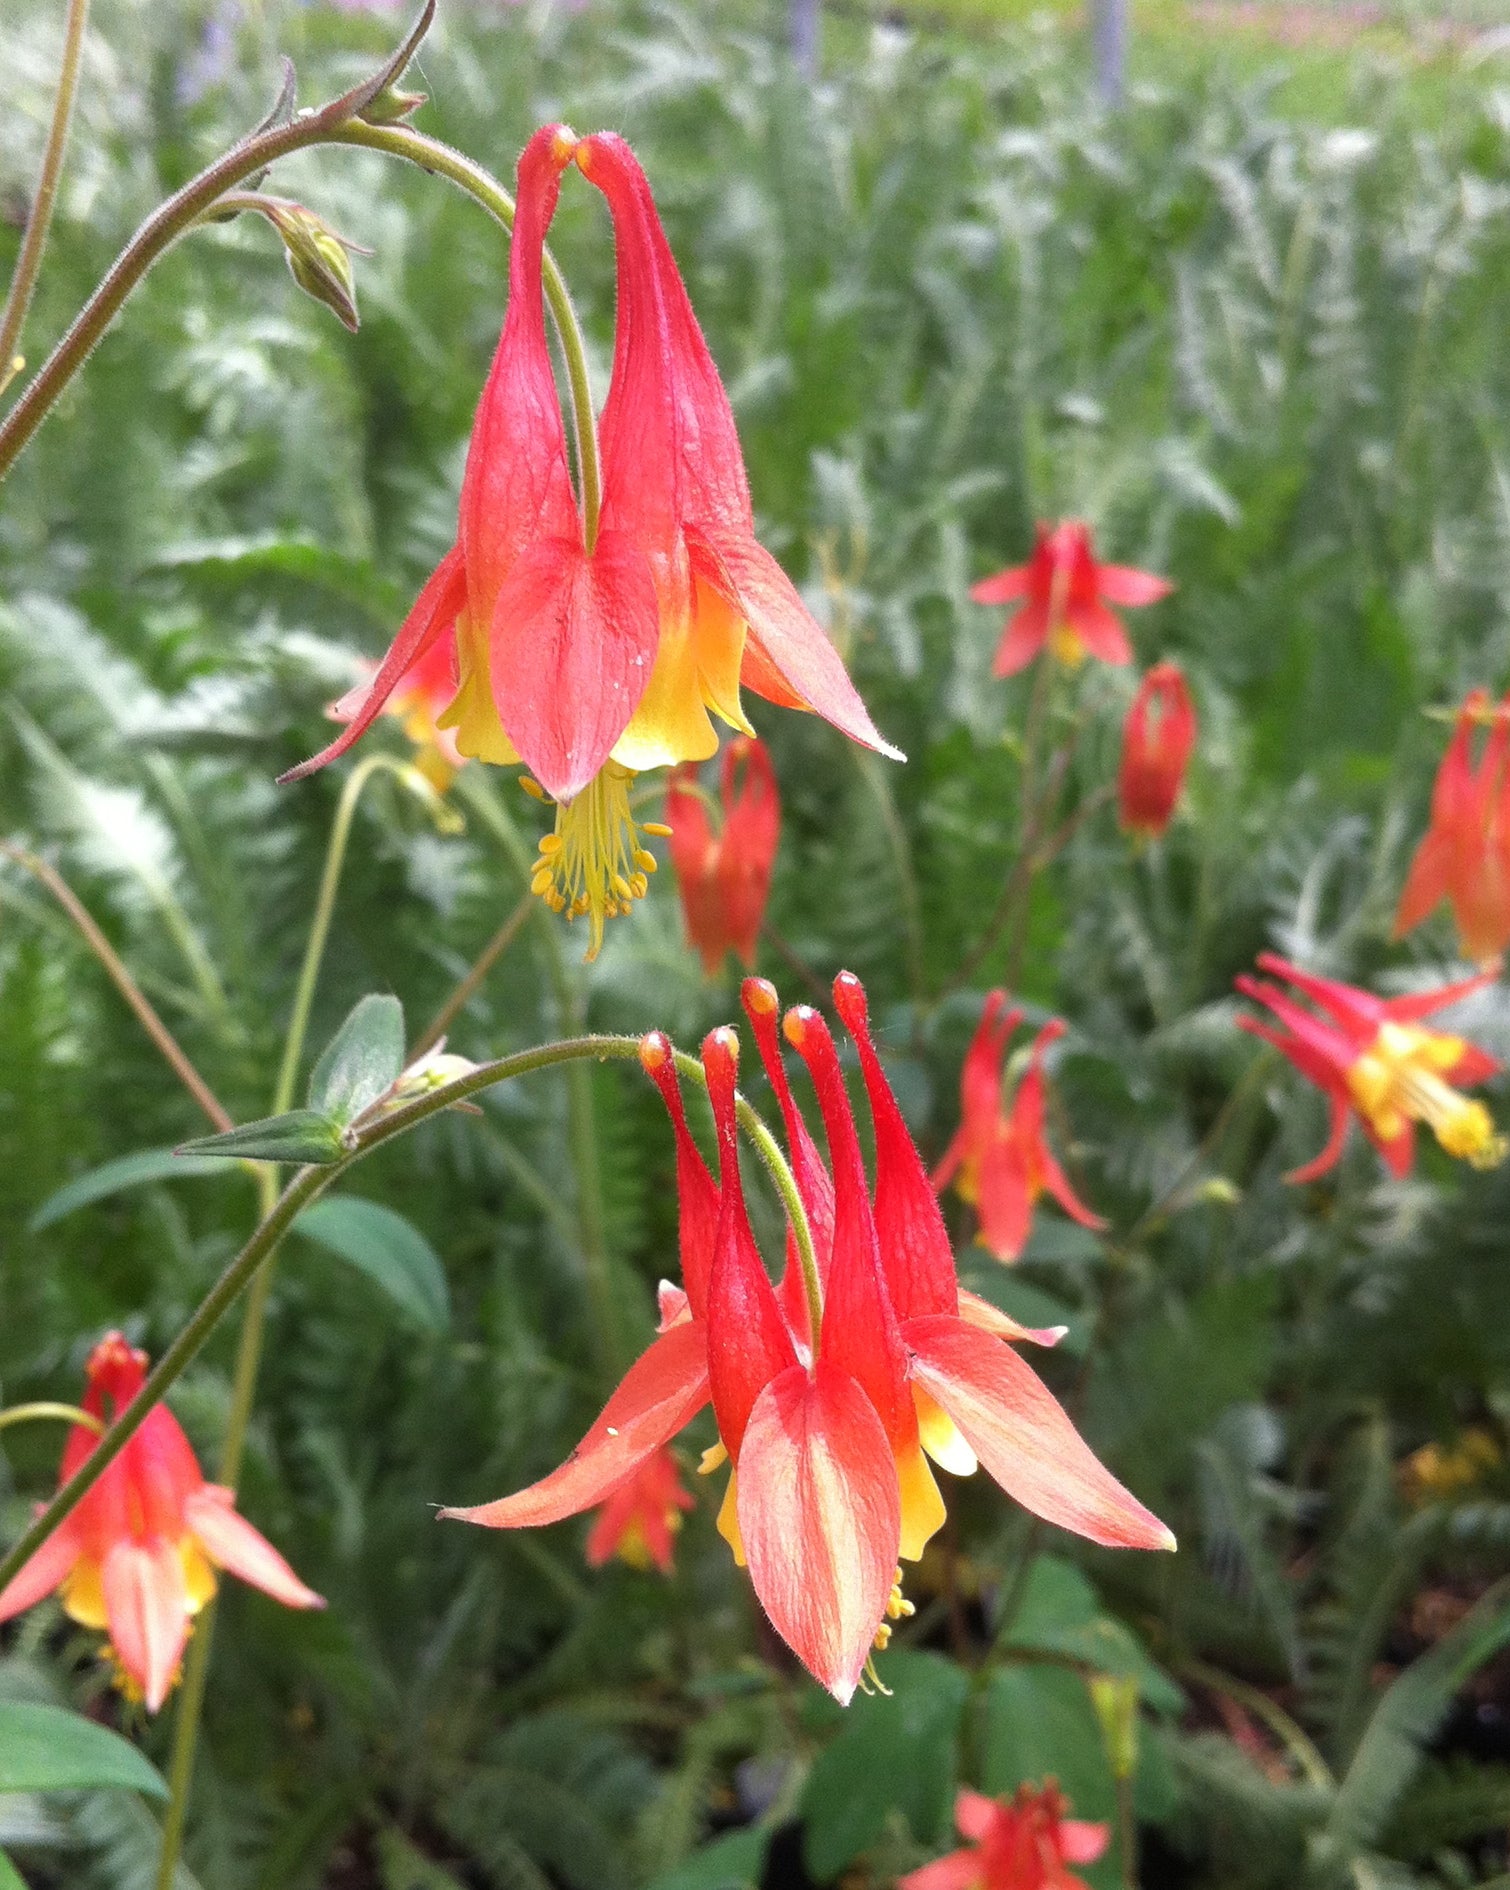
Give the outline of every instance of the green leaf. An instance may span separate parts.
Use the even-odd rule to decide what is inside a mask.
[[[756,1890],[761,1880],[770,1833],[758,1830],[745,1830],[726,1835],[706,1846],[673,1870],[655,1879],[649,1890]]]
[[[165,1799],[168,1790],[155,1768],[134,1746],[113,1732],[77,1714],[47,1704],[0,1699],[0,1792],[37,1792],[107,1788],[129,1789]]]
[[[1143,1700],[1159,1711],[1178,1714],[1184,1704],[1184,1694],[1147,1653],[1136,1635],[1123,1623],[1103,1612],[1092,1584],[1072,1562],[1044,1553],[1035,1560],[1019,1612],[1010,1632],[1011,1647],[1060,1654],[1102,1672],[1136,1679]]]
[[[919,1841],[929,1843],[944,1831],[949,1817],[956,1774],[955,1749],[960,1714],[969,1678],[954,1664],[934,1654],[900,1650],[879,1661],[882,1678],[894,1697],[860,1695],[849,1709],[837,1737],[815,1763],[803,1799],[805,1862],[812,1877],[827,1882],[878,1838],[892,1809],[901,1810]]]
[[[0,1890],[27,1890],[27,1886],[14,1866],[4,1853],[0,1851]]]
[[[327,1165],[339,1160],[346,1150],[342,1134],[344,1123],[312,1109],[302,1109],[248,1123],[222,1134],[192,1140],[181,1145],[177,1153],[188,1156],[212,1155],[287,1163]]]
[[[27,1226],[31,1232],[39,1232],[85,1206],[119,1192],[158,1181],[188,1176],[217,1175],[235,1167],[231,1160],[220,1158],[189,1158],[170,1148],[141,1151],[106,1162],[69,1182],[49,1196],[32,1216]]]
[[[1421,1764],[1423,1750],[1444,1717],[1457,1691],[1471,1674],[1510,1641],[1510,1583],[1491,1590],[1453,1630],[1397,1677],[1379,1700],[1336,1795],[1327,1824],[1316,1845],[1322,1863],[1334,1864],[1373,1844]]]
[[[308,1102],[310,1109],[345,1126],[389,1089],[401,1073],[404,1062],[404,1023],[402,1007],[397,997],[370,993],[358,1002],[318,1060],[309,1080]]]
[[[445,1272],[432,1246],[407,1219],[393,1210],[364,1198],[344,1196],[315,1202],[296,1222],[296,1231],[351,1264],[388,1295],[395,1305],[424,1330],[439,1334],[450,1326],[450,1302]]]

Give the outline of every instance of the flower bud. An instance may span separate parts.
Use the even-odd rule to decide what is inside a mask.
[[[258,209],[274,226],[283,240],[288,267],[296,283],[310,296],[328,306],[351,332],[360,328],[354,279],[350,261],[350,254],[371,255],[371,251],[340,236],[319,215],[302,204],[259,194],[245,206]]]

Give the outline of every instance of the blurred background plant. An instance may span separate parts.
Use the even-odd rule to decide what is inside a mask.
[[[1015,1269],[960,1241],[965,1283],[1069,1337],[1042,1367],[1102,1453],[1181,1536],[1177,1558],[1116,1558],[1036,1529],[966,1484],[882,1670],[895,1695],[833,1709],[763,1635],[703,1501],[678,1538],[675,1576],[583,1565],[584,1527],[486,1538],[431,1524],[430,1505],[496,1496],[558,1462],[653,1319],[653,1281],[675,1263],[671,1144],[649,1085],[615,1066],[490,1092],[481,1120],[446,1115],[362,1170],[359,1206],[285,1251],[240,1502],[331,1606],[295,1617],[246,1592],[221,1603],[182,1890],[885,1884],[950,1845],[954,1787],[1058,1778],[1080,1814],[1118,1826],[1094,1886],[1488,1885],[1510,1874],[1510,1607],[1494,1579],[1510,1550],[1507,1174],[1455,1169],[1434,1147],[1397,1183],[1359,1143],[1328,1182],[1297,1193],[1279,1178],[1322,1144],[1322,1105],[1232,1028],[1231,980],[1264,947],[1387,991],[1437,981],[1454,947],[1441,917],[1393,949],[1389,927],[1447,727],[1421,714],[1510,674],[1510,55],[1466,0],[1445,37],[1387,8],[1350,47],[1323,6],[1298,53],[1209,7],[1135,34],[1125,108],[1102,112],[1076,24],[1011,8],[830,9],[819,83],[798,79],[777,6],[446,6],[421,55],[422,125],[506,176],[529,130],[556,115],[634,138],[739,415],[762,532],[825,617],[905,769],[866,759],[821,724],[755,711],[780,777],[784,825],[762,965],[794,999],[845,964],[867,979],[894,1081],[930,1159],[955,1130],[960,1057],[1013,942],[984,942],[1019,839],[1028,679],[990,680],[1001,614],[967,602],[970,582],[1027,554],[1035,518],[1087,517],[1104,555],[1174,576],[1176,595],[1128,621],[1140,662],[1179,660],[1202,718],[1183,814],[1140,854],[1099,806],[1033,884],[1015,985],[1034,1022],[1065,1016],[1049,1126],[1078,1192],[1113,1223],[1104,1240],[1045,1207]],[[0,826],[57,861],[237,1121],[266,1112],[341,777],[271,785],[326,738],[321,707],[357,678],[450,538],[466,432],[502,310],[505,244],[473,202],[373,152],[323,149],[280,163],[271,184],[356,245],[357,334],[294,289],[267,224],[245,216],[192,235],[158,266],[7,481],[0,506]],[[157,1355],[253,1220],[247,1179],[103,1166],[200,1132],[197,1114],[62,916],[31,878],[0,864],[0,1384],[6,1400],[76,1397],[85,1354],[111,1324]],[[315,99],[369,71],[400,29],[389,9],[96,0],[54,233],[22,346],[37,359],[149,208],[266,112],[286,52]],[[380,774],[359,803],[309,1038],[318,1047],[364,991],[396,991],[420,1027],[523,894],[535,814],[470,767],[446,790],[463,832]],[[451,1047],[479,1060],[579,1026],[694,1036],[734,1013],[734,980],[705,984],[663,883],[584,970],[574,935],[532,918],[451,1028]],[[131,1791],[0,1795],[0,1840],[35,1889],[130,1890],[153,1881],[158,1824]],[[7,20],[0,268],[8,267],[36,173],[59,59],[60,10],[31,4]],[[87,1707],[166,1760],[171,1714],[150,1725],[106,1690],[87,1637],[40,1609],[9,1634],[2,1696]],[[1047,705],[1049,739],[1075,729],[1064,807],[1108,785],[1135,675],[1090,666]],[[605,386],[614,299],[606,217],[574,191],[551,231]],[[172,1399],[203,1456],[222,1441],[235,1343],[223,1331]],[[7,1541],[54,1477],[56,1430],[9,1431],[0,1464]],[[1510,1013],[1497,986],[1464,1010],[1465,1034],[1510,1053]]]

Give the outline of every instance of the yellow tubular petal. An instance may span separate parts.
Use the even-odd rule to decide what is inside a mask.
[[[956,1475],[965,1476],[973,1474],[978,1466],[976,1453],[957,1428],[953,1420],[926,1391],[915,1384],[912,1389],[923,1449],[943,1468]]]
[[[98,1562],[81,1558],[67,1577],[59,1592],[65,1613],[82,1626],[104,1632],[108,1626],[102,1581],[102,1569]]]
[[[746,1567],[746,1560],[737,1511],[737,1474],[732,1468],[717,1519],[717,1528],[731,1548],[737,1566]]]
[[[946,1520],[946,1506],[921,1448],[914,1446],[897,1461],[901,1504],[901,1532],[899,1554],[905,1560],[917,1561],[928,1542]]]

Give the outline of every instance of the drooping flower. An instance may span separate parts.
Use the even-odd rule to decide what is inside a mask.
[[[0,1592],[0,1621],[10,1619],[57,1589],[65,1612],[84,1627],[105,1631],[120,1685],[155,1713],[175,1681],[195,1616],[216,1591],[216,1567],[237,1575],[290,1607],[307,1609],[326,1605],[236,1508],[233,1490],[206,1482],[189,1441],[167,1406],[158,1404],[77,1506]],[[105,1423],[112,1421],[141,1390],[148,1360],[118,1332],[110,1332],[90,1353],[83,1410]],[[65,1483],[93,1453],[99,1439],[93,1430],[77,1424],[68,1432],[58,1480]]]
[[[674,1537],[682,1528],[682,1512],[695,1508],[694,1500],[682,1484],[676,1458],[665,1447],[650,1455],[604,1502],[586,1542],[586,1559],[591,1567],[599,1567],[615,1555],[635,1569],[648,1570],[652,1565],[667,1575],[673,1568]]]
[[[966,1846],[900,1879],[897,1890],[1087,1890],[1083,1880],[1068,1869],[1069,1864],[1094,1864],[1106,1851],[1110,1836],[1107,1825],[1069,1819],[1067,1801],[1051,1780],[1041,1788],[1024,1785],[1010,1798],[995,1799],[964,1789],[956,1798],[955,1821]]]
[[[1045,648],[1066,666],[1076,666],[1089,655],[1114,665],[1129,664],[1133,655],[1122,624],[1109,605],[1129,607],[1152,604],[1174,589],[1168,580],[1131,567],[1097,563],[1089,526],[1071,519],[1053,526],[1038,524],[1033,555],[1027,564],[1006,569],[973,585],[970,594],[974,601],[989,605],[1024,599],[1023,606],[1009,618],[993,663],[993,674],[1004,678],[1023,669]]]
[[[1186,770],[1197,739],[1196,715],[1182,671],[1174,662],[1159,662],[1146,673],[1125,719],[1118,782],[1119,819],[1124,830],[1148,839],[1165,832],[1179,798]]]
[[[949,1239],[929,1176],[891,1089],[871,1038],[865,992],[853,974],[840,973],[834,984],[836,1006],[859,1052],[875,1130],[876,1166],[874,1213],[883,1272],[899,1325],[924,1450],[941,1466],[962,1475],[972,1472],[978,1461],[1009,1496],[1045,1520],[1110,1547],[1174,1549],[1174,1536],[1095,1458],[1063,1408],[1012,1348],[1012,1342],[1056,1343],[1063,1329],[1028,1329],[958,1285]],[[788,1035],[807,1061],[822,1019],[801,1007],[788,1014]],[[833,1084],[816,1059],[808,1061],[816,1082]]]
[[[451,730],[439,725],[457,690],[455,645],[448,637],[435,641],[402,676],[381,711],[397,719],[416,751],[413,765],[438,794],[445,794],[465,760]],[[335,702],[329,712],[333,719],[348,724],[362,711],[373,684],[369,676]],[[369,665],[374,674],[378,665]]]
[[[958,1289],[941,1219],[916,1150],[900,1128],[914,1173],[899,1187],[877,1168],[891,1258],[879,1237],[833,1040],[814,1012],[789,1012],[785,1029],[813,1071],[830,1144],[832,1177],[798,1117],[774,1043],[775,991],[753,979],[743,993],[788,1123],[794,1178],[814,1235],[815,1268],[773,1287],[750,1232],[736,1150],[736,1035],[725,1027],[707,1036],[702,1059],[719,1140],[719,1177],[715,1183],[688,1132],[670,1043],[657,1032],[644,1041],[640,1059],[662,1092],[676,1137],[683,1286],[661,1283],[661,1329],[565,1465],[515,1497],[445,1514],[496,1528],[546,1525],[602,1503],[711,1400],[720,1434],[702,1469],[732,1464],[718,1523],[777,1631],[819,1681],[847,1702],[871,1654],[910,1607],[901,1597],[899,1560],[917,1557],[945,1513],[922,1449],[958,1469],[974,1468],[967,1437],[995,1477],[1039,1514],[1110,1545],[1170,1547],[1169,1533],[1098,1464],[1055,1401],[1003,1340],[1055,1341],[1059,1332],[1032,1332]],[[931,1230],[914,1268],[908,1244],[919,1215],[918,1189]]]
[[[1465,701],[1434,784],[1429,827],[1417,850],[1397,910],[1394,931],[1398,938],[1422,922],[1444,898],[1451,904],[1464,955],[1482,964],[1497,956],[1510,941],[1510,693],[1494,708],[1485,689],[1474,689]],[[1475,766],[1473,749],[1476,727],[1487,722],[1489,729]]]
[[[1258,958],[1258,968],[1280,977],[1310,999],[1316,1009],[1308,1009],[1277,985],[1245,975],[1234,980],[1240,993],[1269,1008],[1281,1027],[1240,1015],[1238,1025],[1275,1046],[1328,1097],[1331,1115],[1330,1135],[1320,1154],[1285,1177],[1296,1184],[1311,1181],[1335,1166],[1341,1157],[1350,1117],[1355,1116],[1396,1177],[1409,1173],[1414,1160],[1414,1124],[1426,1122],[1445,1151],[1483,1169],[1497,1165],[1507,1153],[1507,1138],[1497,1133],[1486,1105],[1462,1095],[1458,1086],[1482,1084],[1501,1070],[1500,1062],[1460,1037],[1424,1027],[1420,1021],[1494,981],[1497,968],[1467,980],[1385,1001],[1362,989],[1309,973],[1268,952]]]
[[[786,706],[815,710],[852,737],[888,754],[832,645],[778,565],[758,544],[731,411],[661,228],[644,174],[624,141],[608,133],[581,140],[559,124],[535,133],[521,157],[506,322],[474,424],[461,497],[459,539],[424,588],[345,733],[286,780],[330,762],[363,732],[415,663],[439,639],[455,642],[458,693],[442,718],[466,757],[526,765],[529,791],[558,804],[554,830],[543,838],[531,885],[553,908],[589,919],[589,958],[600,948],[604,923],[644,894],[655,863],[629,805],[635,771],[709,758],[718,748],[712,716],[748,734],[740,684]],[[566,165],[573,160],[610,201],[617,245],[618,312],[612,377],[602,417],[602,503],[595,530],[577,503],[545,333],[542,292],[543,245]]]
[[[757,737],[737,737],[724,747],[720,770],[721,823],[716,829],[705,797],[697,785],[695,763],[673,769],[667,788],[665,813],[670,832],[669,850],[678,885],[689,942],[700,952],[707,977],[717,976],[727,951],[734,950],[747,966],[753,963],[768,896],[780,829],[780,802],[769,751]]]
[[[1000,1261],[1013,1262],[1026,1244],[1036,1203],[1046,1190],[1079,1225],[1102,1231],[1107,1223],[1079,1200],[1047,1142],[1044,1054],[1066,1031],[1062,1021],[1052,1020],[1039,1032],[1009,1108],[1002,1106],[1003,1062],[1007,1041],[1023,1018],[1020,1010],[1005,1012],[1006,994],[998,989],[987,996],[979,1024],[963,1066],[961,1082],[961,1124],[931,1176],[934,1189],[940,1191],[952,1181],[959,1196],[978,1209],[980,1242]]]

